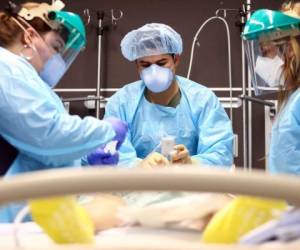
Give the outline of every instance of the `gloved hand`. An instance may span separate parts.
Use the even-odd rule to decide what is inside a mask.
[[[110,152],[106,152],[103,147],[100,147],[91,153],[87,156],[87,160],[90,165],[115,165],[118,163],[119,159],[119,154],[118,152],[114,152],[116,153],[112,155]]]
[[[192,162],[188,149],[183,145],[182,144],[174,146],[174,152],[171,157],[172,163],[177,164],[192,164]]]
[[[110,117],[104,120],[112,124],[112,126],[116,134],[116,136],[111,140],[115,140],[118,141],[116,149],[119,150],[119,149],[124,141],[125,140],[128,129],[128,127],[126,123],[117,118],[113,117]]]
[[[159,168],[163,168],[170,164],[169,163],[168,159],[163,156],[162,154],[155,152],[147,156],[141,163],[140,167],[146,169]]]

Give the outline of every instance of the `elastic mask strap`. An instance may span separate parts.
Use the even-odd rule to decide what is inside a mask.
[[[18,19],[12,16],[10,17],[19,27],[20,28],[26,33],[28,33],[25,27],[20,23]],[[29,25],[30,28],[31,26],[31,24],[30,26],[26,21],[26,25]],[[23,19],[22,22],[25,22]]]
[[[25,24],[27,26],[29,27],[27,28],[32,28],[40,38],[44,41],[44,40],[36,30],[28,23],[24,20],[20,18],[21,19],[14,18],[16,17],[11,16],[10,18],[12,18],[12,19],[24,32],[28,34],[28,32],[25,27],[21,24],[21,22]]]
[[[12,16],[9,18],[13,18],[12,19],[24,32],[28,34],[28,32],[25,27],[21,24],[21,22],[27,26],[28,28],[32,28],[34,30],[41,40],[43,40],[46,45],[48,46],[48,45],[42,37],[36,30],[34,27],[24,20],[22,18],[18,19]]]

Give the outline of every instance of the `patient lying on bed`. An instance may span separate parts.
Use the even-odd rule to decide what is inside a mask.
[[[139,226],[159,228],[167,228],[186,229],[202,231],[213,215],[232,200],[231,196],[223,194],[201,193],[202,194],[177,192],[145,192],[141,193],[130,193],[121,197],[116,195],[102,194],[95,195],[82,204],[86,209],[95,225],[96,232],[114,227],[129,226]]]

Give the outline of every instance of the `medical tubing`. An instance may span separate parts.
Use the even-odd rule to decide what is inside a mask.
[[[248,105],[248,168],[251,172],[252,168],[252,131],[253,133],[252,124],[252,104],[251,101]],[[252,97],[252,87],[250,70],[248,67],[248,96]],[[251,0],[247,0],[247,19],[249,19],[251,14]]]
[[[20,240],[18,236],[18,232],[22,222],[26,216],[30,213],[30,209],[29,206],[25,206],[19,211],[15,218],[13,222],[14,230],[14,237],[15,247],[19,248],[21,247]]]
[[[190,56],[190,59],[188,71],[187,78],[190,79],[191,71],[193,62],[195,45],[198,37],[203,28],[211,21],[215,19],[219,19],[220,20],[225,24],[227,36],[228,56],[228,68],[230,95],[230,118],[232,122],[233,117],[233,113],[232,100],[233,96],[232,95],[232,77],[231,60],[232,62],[231,55],[231,39],[229,27],[227,22],[224,18],[217,16],[213,16],[205,21],[200,27],[196,33],[193,40]]]

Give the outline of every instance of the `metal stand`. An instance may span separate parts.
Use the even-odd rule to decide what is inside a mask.
[[[61,99],[63,103],[70,102],[76,102],[91,101],[99,101],[99,102],[103,100],[103,98],[102,97],[98,98],[100,97],[77,97],[73,98],[65,98]]]
[[[252,132],[252,113],[251,115],[252,109],[251,104],[249,105],[247,111],[247,103],[245,98],[239,98],[242,100],[242,104],[243,110],[242,109],[243,117],[243,166],[244,170],[251,169],[252,167],[252,138],[251,140]],[[248,86],[246,85],[247,79],[246,66],[245,49],[243,41],[241,41],[242,53],[242,96],[246,97],[247,87],[248,87],[248,95],[252,95],[251,90],[251,82],[249,78]],[[236,22],[236,26],[240,27],[240,32],[242,32],[247,19],[250,17],[251,4],[251,0],[247,0],[245,4],[243,4],[242,9],[239,10],[240,21]],[[247,119],[248,121],[248,127],[247,124]]]
[[[240,99],[244,101],[253,102],[264,105],[264,106],[275,107],[275,103],[270,101],[267,101],[253,97],[244,95],[242,95],[238,97],[240,98]]]
[[[96,98],[93,100],[96,100],[96,118],[100,119],[100,102],[103,98],[104,99],[101,95],[102,77],[102,68],[101,70],[102,62],[102,40],[104,33],[105,28],[105,24],[104,21],[105,17],[109,17],[110,23],[115,26],[117,25],[117,21],[118,21],[123,17],[123,13],[121,10],[117,10],[111,9],[108,14],[106,11],[102,10],[98,10],[94,13],[96,13],[97,21],[97,26],[98,48],[98,56],[97,75],[97,79]],[[90,24],[91,18],[90,10],[85,8],[84,13],[85,18],[86,16],[87,22],[86,20],[86,25]],[[116,10],[119,14],[117,15],[115,14]]]
[[[275,103],[271,101],[267,101],[253,97],[244,95],[239,96],[239,97],[243,102],[244,103],[249,102],[247,103],[252,103],[252,102],[260,104],[265,106],[265,151],[266,155],[268,155],[270,142],[272,126],[272,118],[274,118],[276,113],[276,103]],[[268,159],[266,158],[265,168],[268,169]],[[251,168],[248,169],[251,170]]]
[[[97,29],[98,41],[98,60],[97,75],[97,79],[96,102],[96,118],[100,119],[100,101],[97,99],[99,98],[100,100],[101,96],[101,61],[102,43],[102,39],[104,31],[103,25],[104,15],[105,15],[104,11],[97,11],[97,15],[98,25]]]

